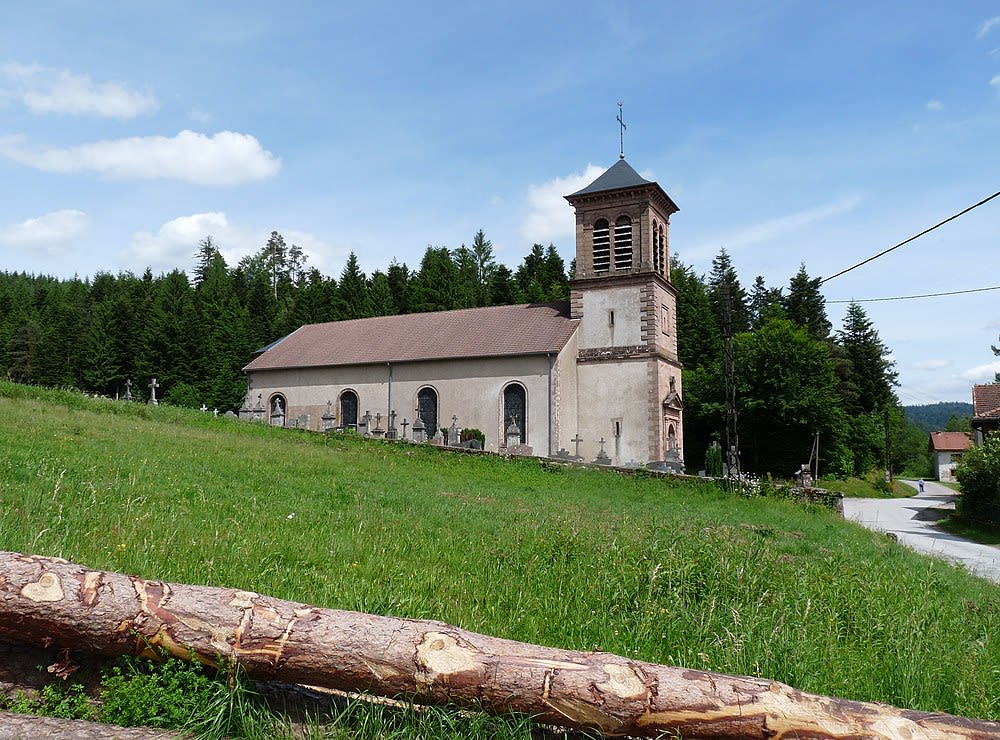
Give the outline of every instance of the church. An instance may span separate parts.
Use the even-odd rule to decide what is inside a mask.
[[[485,436],[484,450],[569,459],[621,466],[646,466],[680,470],[683,459],[681,368],[677,353],[676,293],[669,276],[669,218],[679,208],[657,183],[644,179],[622,158],[586,187],[565,197],[576,215],[576,261],[569,302],[514,305],[380,317],[306,325],[262,350],[245,368],[250,391],[240,416],[317,430],[342,429],[384,438],[444,441],[459,428],[479,429]]]

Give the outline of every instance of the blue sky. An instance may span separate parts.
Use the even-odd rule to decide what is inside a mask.
[[[803,262],[810,276],[827,277],[1000,190],[1000,3],[967,1],[948,7],[932,2],[544,2],[464,3],[166,2],[161,1],[11,3],[0,28],[0,270],[84,277],[98,272],[191,270],[198,241],[211,234],[231,264],[262,246],[273,229],[306,251],[310,264],[335,277],[353,250],[366,271],[386,268],[393,257],[416,268],[427,245],[457,247],[483,228],[501,261],[515,268],[534,242],[555,244],[567,261],[573,256],[573,216],[562,196],[587,184],[618,158],[617,100],[624,103],[626,159],[642,174],[658,181],[682,209],[671,219],[671,251],[702,274],[725,246],[748,289],[758,273],[772,286],[784,286]],[[1000,332],[1000,290],[947,297],[862,304],[896,359],[902,403],[971,399],[971,383],[991,381],[1000,364],[990,351]],[[999,286],[1000,197],[933,233],[824,285],[831,320],[839,327],[845,306],[834,302]]]

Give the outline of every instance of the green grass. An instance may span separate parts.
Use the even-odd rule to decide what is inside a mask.
[[[978,543],[996,546],[1000,546],[1000,527],[995,527],[968,521],[956,516],[951,516],[938,522],[937,525],[948,532]]]
[[[820,507],[730,495],[713,486],[542,465],[538,461],[452,454],[434,449],[249,425],[184,410],[98,401],[0,383],[0,508],[0,548],[66,558],[95,567],[177,582],[234,587],[327,607],[443,621],[471,630],[528,642],[585,650],[599,649],[648,661],[772,678],[811,692],[1000,720],[1000,589],[943,562],[921,557]],[[398,734],[364,734],[388,720],[384,710],[361,707],[339,717],[347,737],[472,737],[475,720],[445,712],[393,726]],[[494,734],[527,738],[527,727],[512,719]]]
[[[879,474],[874,473],[864,478],[852,477],[843,479],[833,478],[820,478],[817,484],[821,488],[842,493],[845,497],[874,498],[907,497],[914,495],[917,490],[896,479],[892,481],[891,494],[885,490],[885,485]]]

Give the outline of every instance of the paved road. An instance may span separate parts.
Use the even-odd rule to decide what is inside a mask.
[[[845,518],[857,522],[870,529],[895,534],[900,542],[919,552],[926,553],[962,564],[972,572],[1000,584],[1000,548],[971,542],[951,534],[935,526],[934,522],[944,515],[940,510],[953,510],[955,494],[951,489],[933,481],[925,481],[925,492],[909,498],[879,499],[843,498]],[[917,481],[902,481],[916,488]]]

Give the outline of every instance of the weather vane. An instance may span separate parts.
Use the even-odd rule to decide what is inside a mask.
[[[624,132],[627,128],[622,117],[622,111],[623,101],[618,101],[617,106],[618,104],[619,111],[617,116],[617,120],[620,125],[620,159],[624,159],[624,151],[623,142]]]

